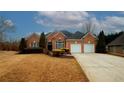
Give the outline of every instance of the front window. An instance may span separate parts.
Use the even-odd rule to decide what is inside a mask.
[[[38,47],[39,46],[38,43],[39,42],[33,41],[32,46],[34,48]]]
[[[64,48],[64,42],[62,41],[56,41],[56,47],[57,49]]]

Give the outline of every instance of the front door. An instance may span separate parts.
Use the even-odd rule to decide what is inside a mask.
[[[52,48],[52,42],[48,42],[48,50],[50,50],[51,52]]]

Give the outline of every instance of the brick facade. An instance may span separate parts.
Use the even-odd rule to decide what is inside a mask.
[[[85,35],[82,39],[83,43],[82,48],[84,49],[83,46],[84,48],[84,44],[94,44],[95,46],[94,47],[94,51],[96,47],[96,37],[93,36],[92,33],[89,32],[89,33]],[[84,50],[82,51],[84,52]]]
[[[29,48],[33,47],[33,43],[34,43],[38,44],[36,45],[39,46],[39,42],[40,36],[34,33],[31,35],[32,36],[27,37],[26,41],[27,43],[27,47]]]
[[[71,44],[81,44],[81,52],[83,52],[83,43],[81,39],[67,39],[66,42],[66,48],[71,49]]]
[[[63,33],[59,32],[54,33],[56,34],[52,34],[47,37],[47,42],[52,42],[52,48],[55,49],[56,49],[56,42],[59,40],[63,42],[64,42],[64,48],[66,43],[65,40],[66,42],[66,37]]]
[[[68,39],[66,40],[66,48],[68,48],[71,49],[71,44],[81,44],[81,52],[84,52],[84,44],[94,44],[95,46],[94,48],[96,47],[96,37],[93,36],[91,33],[86,34],[85,36],[80,39]],[[95,50],[95,49],[94,50]]]

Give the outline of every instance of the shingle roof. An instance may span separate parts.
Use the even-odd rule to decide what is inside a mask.
[[[79,31],[77,31],[74,33],[68,32],[70,31],[63,30],[61,31],[57,31],[51,32],[45,35],[47,36],[52,35],[57,32],[62,32],[67,38],[68,39],[80,39],[88,33],[85,33],[85,34]],[[93,34],[95,37],[97,36]]]
[[[85,34],[79,31],[77,31],[74,33],[68,32],[70,31],[63,30],[61,31],[56,31],[47,33],[46,36],[47,37],[50,35],[52,35],[56,33],[57,32],[62,32],[67,38],[68,39],[80,39],[88,33],[85,33]],[[36,36],[39,37],[41,36],[36,33],[32,33],[29,37],[26,38],[28,38],[32,36]],[[94,33],[93,35],[95,36]]]
[[[124,31],[122,34],[113,41],[108,44],[108,46],[117,45],[124,45]]]
[[[77,31],[74,33],[73,33],[66,31],[60,31],[68,37],[68,39],[82,39],[80,38],[84,36],[84,34],[82,32],[78,31]]]

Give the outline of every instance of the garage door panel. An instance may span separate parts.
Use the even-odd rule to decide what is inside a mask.
[[[71,53],[81,53],[81,44],[71,44]]]
[[[84,44],[84,53],[94,53],[95,49],[94,51],[94,44]]]

